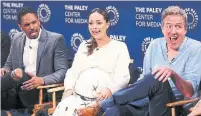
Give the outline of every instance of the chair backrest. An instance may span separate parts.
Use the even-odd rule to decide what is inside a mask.
[[[141,73],[142,75],[142,68],[140,67],[134,67],[132,63],[130,63],[129,66],[130,75],[130,79],[129,84],[131,84],[135,83],[140,76]]]
[[[199,84],[198,92],[200,95],[201,98],[201,80]]]
[[[69,58],[68,61],[68,65],[70,69],[72,65],[74,59],[73,58]]]

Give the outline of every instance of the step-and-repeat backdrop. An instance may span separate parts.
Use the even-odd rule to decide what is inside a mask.
[[[181,1],[177,2],[169,1],[171,2],[159,1],[125,1],[127,2],[119,1],[98,1],[100,2],[92,1],[14,1],[1,1],[1,30],[8,32],[11,37],[16,33],[20,31],[17,25],[17,13],[22,7],[27,6],[31,6],[36,10],[39,17],[44,28],[48,30],[60,33],[64,35],[69,57],[73,59],[74,54],[77,50],[81,42],[85,40],[89,39],[90,35],[88,31],[88,27],[87,22],[88,15],[91,10],[98,7],[106,10],[109,14],[111,18],[110,20],[111,24],[109,30],[109,36],[113,39],[125,42],[127,44],[131,58],[134,59],[134,66],[142,66],[144,54],[150,42],[155,38],[163,36],[161,32],[161,14],[164,9],[171,5],[177,5],[185,9],[188,15],[188,31],[187,36],[195,39],[201,41],[201,24],[200,20],[201,16],[201,2],[197,1],[198,2],[187,1],[183,2]]]

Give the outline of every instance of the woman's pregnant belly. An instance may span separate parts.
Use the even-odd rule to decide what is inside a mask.
[[[102,88],[108,87],[109,84],[110,86],[113,82],[112,78],[110,74],[105,72],[104,71],[97,68],[92,68],[88,69],[82,72],[79,77],[77,81],[76,80],[75,88],[75,92],[83,96],[91,98],[95,98],[96,97],[96,93],[100,92]]]

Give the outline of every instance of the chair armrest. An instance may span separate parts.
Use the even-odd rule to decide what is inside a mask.
[[[53,92],[64,90],[65,88],[66,87],[63,86],[54,88],[48,90],[48,92],[52,93]]]
[[[63,86],[65,84],[61,83],[59,84],[54,84],[42,86],[37,87],[37,89],[41,89],[53,87]]]
[[[175,102],[169,103],[166,104],[167,107],[173,107],[183,105],[188,103],[192,103],[198,101],[200,99],[198,98],[191,98],[193,99],[183,100]]]

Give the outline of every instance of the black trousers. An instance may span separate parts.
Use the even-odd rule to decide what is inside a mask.
[[[142,80],[138,81],[130,86],[128,86],[128,87],[118,91],[112,95],[113,96],[108,99],[104,100],[101,102],[101,110],[106,113],[105,116],[155,116],[171,116],[171,112],[169,107],[167,109],[166,104],[170,102],[176,101],[176,99],[168,82],[168,81],[164,83],[157,81],[152,74],[147,74],[149,75],[145,75],[145,76]],[[135,102],[138,102],[141,101],[143,102],[140,104]],[[146,98],[148,99],[146,103],[145,97]],[[177,113],[179,113],[178,110]]]
[[[16,90],[14,87],[6,91],[1,91],[1,110],[17,109],[15,108],[17,108],[17,95]]]
[[[17,94],[16,100],[18,96],[19,100],[23,103],[21,104],[26,108],[33,107],[34,104],[38,103],[38,99],[39,99],[38,95],[39,93],[37,89],[29,90],[30,91],[24,90],[22,90],[21,87],[22,83],[30,79],[30,77],[24,72],[23,71],[23,76],[20,81],[16,81],[11,78],[11,73],[8,73],[2,76],[1,79],[1,92],[7,92],[9,89],[14,88],[15,88],[16,92],[16,96]]]
[[[4,91],[6,91],[10,89],[16,87],[14,86],[20,82],[18,82],[16,81],[11,78],[11,73],[9,73],[11,72],[7,73],[1,77],[1,92]]]

